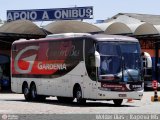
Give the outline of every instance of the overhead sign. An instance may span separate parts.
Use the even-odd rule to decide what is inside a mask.
[[[49,9],[40,9],[24,10],[7,10],[7,21],[23,20],[38,21],[44,21],[61,20],[67,20],[84,19],[93,19],[93,7],[91,6],[87,7],[79,7],[65,8]]]

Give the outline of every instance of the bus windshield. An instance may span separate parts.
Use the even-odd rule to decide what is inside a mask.
[[[140,51],[140,47],[138,43],[134,42],[100,42],[97,47],[99,54],[100,52],[101,59],[101,63],[99,71],[100,76],[114,75],[119,76],[120,79],[126,81],[133,81],[139,80],[139,78],[141,70],[141,64]]]

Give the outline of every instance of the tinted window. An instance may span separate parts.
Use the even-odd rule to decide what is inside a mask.
[[[94,41],[90,39],[89,39],[85,41],[85,60],[87,72],[89,76],[92,80],[96,80],[96,74],[95,59],[95,54],[94,56],[95,50],[94,45]]]

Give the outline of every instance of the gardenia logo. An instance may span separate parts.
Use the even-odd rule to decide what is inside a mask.
[[[42,62],[39,62],[38,67],[39,70],[61,70],[65,69],[66,71],[67,67],[66,69],[66,64],[42,64]]]

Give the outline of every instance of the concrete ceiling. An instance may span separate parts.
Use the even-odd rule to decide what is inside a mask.
[[[69,21],[59,21],[53,22],[45,26],[44,29],[54,34],[63,33],[71,32],[80,33],[93,33],[102,31],[101,29],[91,24],[85,22],[77,21],[69,20],[71,21],[67,20]]]
[[[26,20],[19,20],[15,21],[6,23],[0,27],[0,32],[3,33],[9,33],[24,34],[30,34],[41,35],[45,35],[45,34],[42,29],[41,29],[35,24],[30,21]]]

